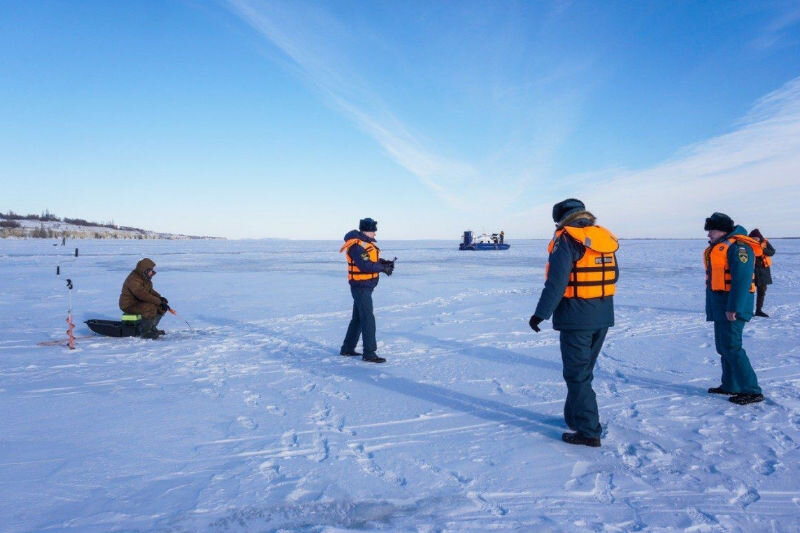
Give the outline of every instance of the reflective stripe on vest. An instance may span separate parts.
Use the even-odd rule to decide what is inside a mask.
[[[763,239],[761,243],[762,251],[762,263],[764,267],[771,267],[772,263],[772,258],[764,253],[767,247],[768,243],[767,239]]]
[[[742,235],[735,235],[725,240],[708,247],[704,252],[704,264],[706,271],[706,279],[709,286],[712,291],[722,291],[729,292],[731,288],[731,279],[730,268],[728,262],[728,250],[733,243],[738,241],[749,246],[757,258],[763,256],[763,251],[759,243],[753,239]],[[750,292],[755,292],[756,288],[753,274],[753,280],[750,287]]]
[[[353,281],[365,281],[374,279],[379,277],[379,273],[362,273],[358,268],[348,252],[353,245],[358,245],[362,247],[368,255],[369,261],[378,263],[379,259],[379,248],[373,243],[366,242],[359,239],[351,239],[346,241],[340,250],[340,253],[344,252],[348,266],[348,280]]]
[[[557,230],[548,247],[548,253],[552,253],[555,243],[565,233],[586,248],[582,257],[574,263],[563,297],[588,299],[605,297],[614,295],[619,272],[615,252],[619,249],[618,239],[608,230],[599,226],[589,226],[584,228],[568,227]],[[549,261],[546,267],[546,279],[549,273]]]

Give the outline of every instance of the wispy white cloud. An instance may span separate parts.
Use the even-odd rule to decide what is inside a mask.
[[[458,184],[475,178],[477,172],[470,163],[444,156],[431,149],[400,120],[391,112],[341,50],[352,37],[351,29],[344,27],[341,22],[318,7],[310,7],[301,3],[285,4],[244,0],[230,0],[229,4],[238,15],[291,59],[308,81],[324,94],[333,105],[376,141],[395,162],[416,176],[435,193],[456,207],[465,207],[465,199],[459,192]]]
[[[651,168],[634,171],[608,171],[596,174],[566,177],[566,181],[574,186],[575,192],[603,222],[623,236],[696,236],[702,233],[703,219],[714,211],[726,212],[738,222],[751,227],[760,227],[772,235],[800,235],[800,217],[796,214],[800,203],[800,76],[757,101],[743,119],[737,122],[731,132],[685,148],[671,159]],[[539,216],[549,212],[550,205],[541,205],[522,215]]]
[[[800,23],[800,8],[793,2],[771,20],[758,37],[751,41],[751,45],[755,48],[761,50],[767,50],[779,45],[785,41],[788,29]]]
[[[510,64],[531,61],[537,50],[524,50],[527,28],[501,10],[494,13],[496,23],[508,26],[505,32],[486,26],[485,13],[475,14],[468,9],[458,15],[448,12],[454,29],[466,23],[471,29],[470,39],[480,39],[483,44],[475,50],[485,55],[460,63],[447,61],[419,66],[412,75],[424,76],[425,69],[446,68],[447,75],[440,72],[443,85],[435,88],[445,93],[458,92],[452,100],[465,99],[472,107],[471,116],[479,108],[486,119],[485,128],[496,127],[499,134],[491,139],[491,147],[459,156],[446,155],[443,146],[451,146],[458,132],[432,139],[403,119],[390,107],[377,89],[387,79],[373,80],[368,68],[357,61],[365,48],[374,47],[376,56],[389,50],[393,60],[409,52],[396,49],[394,42],[382,42],[374,28],[361,26],[356,21],[337,18],[319,4],[268,2],[256,0],[228,0],[231,10],[257,31],[289,60],[308,83],[319,91],[331,105],[377,142],[386,154],[448,204],[474,216],[491,218],[514,202],[533,183],[542,180],[558,150],[571,131],[576,118],[577,89],[559,90],[554,86],[570,86],[570,79],[585,73],[589,61],[583,56],[578,62],[556,61],[528,76],[518,76],[516,68],[503,64],[511,56]],[[465,36],[458,32],[452,35],[429,24],[421,30],[430,41],[420,49],[441,50],[461,50]],[[460,117],[464,110],[450,108],[453,102],[443,101],[442,116]],[[570,2],[560,2],[551,17],[556,17],[569,8]],[[514,74],[512,82],[503,74],[505,66]],[[450,152],[467,151],[456,143]],[[457,68],[464,63],[475,70]],[[396,79],[397,84],[410,80]]]
[[[711,211],[725,211],[745,225],[760,225],[772,233],[800,233],[800,218],[792,218],[800,197],[800,77],[760,99],[728,133],[685,148],[668,161],[643,170],[615,169],[552,180],[552,166],[580,118],[582,100],[587,93],[569,89],[591,71],[592,60],[583,56],[579,62],[529,62],[537,50],[528,48],[506,66],[537,65],[535,74],[515,78],[513,84],[503,84],[504,76],[486,80],[487,95],[469,83],[495,68],[494,55],[523,48],[528,38],[520,33],[516,43],[500,40],[480,49],[491,50],[482,60],[491,67],[486,71],[459,72],[460,63],[447,66],[448,89],[465,86],[462,96],[471,104],[493,106],[498,101],[499,138],[490,150],[472,151],[459,157],[447,155],[441,144],[423,134],[391,109],[379,88],[388,78],[373,79],[361,53],[366,47],[375,46],[370,62],[388,50],[400,57],[404,52],[393,48],[397,43],[381,42],[380,34],[356,20],[336,18],[323,5],[301,2],[265,2],[257,0],[228,0],[233,12],[271,43],[326,100],[378,144],[386,154],[453,207],[461,208],[470,219],[497,220],[501,217],[520,234],[529,234],[535,220],[549,216],[552,193],[556,190],[574,190],[604,222],[624,236],[692,236],[702,232],[702,221]],[[511,217],[504,214],[516,198],[546,197],[549,201]],[[789,10],[768,29],[775,35],[796,23],[795,10]],[[566,3],[551,16],[557,17],[570,6]],[[480,37],[492,38],[490,31]]]

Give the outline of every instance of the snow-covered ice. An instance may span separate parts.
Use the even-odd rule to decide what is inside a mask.
[[[701,253],[706,243],[698,241],[622,241],[621,276],[616,303],[617,321],[600,356],[595,382],[605,434],[599,450],[562,444],[564,387],[556,331],[530,332],[527,323],[542,286],[546,242],[514,240],[508,252],[458,252],[456,242],[384,242],[383,254],[399,257],[393,277],[383,277],[374,295],[380,354],[389,359],[383,366],[337,355],[352,306],[339,242],[251,241],[79,241],[57,248],[48,240],[0,241],[0,531],[339,531],[351,529],[405,531],[800,531],[800,240],[774,240],[777,253],[766,308],[773,318],[753,320],[745,329],[745,344],[768,401],[739,407],[704,391],[720,383],[711,325],[705,322]],[[157,262],[156,287],[195,330],[170,315],[162,323],[169,335],[156,341],[92,337],[78,340],[76,350],[36,343],[64,337],[67,294],[64,278],[72,278],[76,334],[89,335],[83,319],[118,317],[117,300],[122,281],[142,255]],[[55,265],[77,246],[81,256],[55,276]]]

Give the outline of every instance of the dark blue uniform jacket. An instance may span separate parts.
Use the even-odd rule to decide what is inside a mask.
[[[378,262],[373,262],[368,259],[364,248],[356,244],[350,247],[347,252],[350,257],[354,262],[356,267],[363,273],[379,273],[384,271],[383,266]],[[359,288],[368,288],[372,289],[377,286],[379,278],[377,277],[373,279],[360,281],[350,280],[349,282],[351,286]],[[345,235],[344,240],[359,239],[366,242],[374,243],[377,241],[357,230],[352,230]]]
[[[755,255],[749,245],[736,242],[729,247],[727,255],[731,278],[730,292],[710,290],[710,281],[706,281],[706,309],[707,321],[727,321],[725,312],[736,312],[737,318],[748,321],[752,318],[754,307],[754,294],[749,291],[753,280],[753,276],[755,261]],[[717,242],[723,242],[733,235],[747,235],[747,231],[741,226],[736,226],[733,231]],[[746,253],[747,261],[742,260]],[[740,259],[740,249],[742,254]]]
[[[569,279],[570,274],[576,262],[582,258],[586,248],[565,233],[557,240],[549,258],[549,272],[534,315],[546,320],[552,316],[554,330],[594,330],[614,326],[614,315],[613,296],[589,299],[575,298],[563,298]],[[587,219],[579,219],[569,226],[584,227],[591,225]]]

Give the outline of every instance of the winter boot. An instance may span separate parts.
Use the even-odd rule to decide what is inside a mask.
[[[755,316],[767,318],[769,318],[769,315],[765,313],[760,309],[759,309],[755,311]]]
[[[713,387],[708,389],[708,393],[713,394],[730,395],[728,396],[733,395],[737,393],[730,392],[724,389],[720,386],[721,387]]]
[[[141,325],[141,338],[150,339],[157,339],[159,335],[158,329],[155,329],[155,319],[142,318]]]
[[[739,405],[744,405],[752,403],[756,403],[760,402],[764,400],[763,394],[757,393],[758,394],[748,393],[742,393],[732,396],[729,400],[730,402],[735,403]]]
[[[356,350],[347,351],[342,348],[340,351],[340,355],[345,356],[361,356],[362,354],[358,352],[354,351]]]
[[[156,328],[164,315],[160,314],[157,314],[154,320],[153,327],[154,330],[158,332],[159,335],[165,335],[166,333],[164,330]]]
[[[382,363],[386,362],[386,359],[378,356],[373,353],[374,354],[365,354],[362,356],[362,360],[367,362],[376,363]]]
[[[591,437],[585,436],[577,432],[573,433],[562,433],[562,440],[568,444],[579,445],[583,445],[591,447],[601,447],[601,442],[600,438],[595,437]]]

